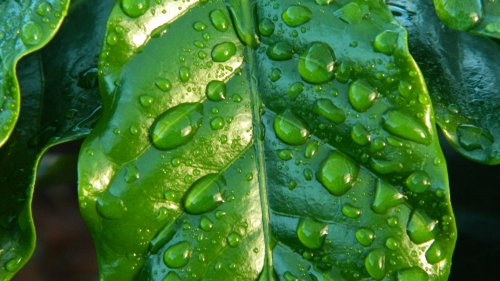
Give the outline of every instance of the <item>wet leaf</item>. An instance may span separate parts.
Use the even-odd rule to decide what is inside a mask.
[[[408,51],[405,31],[394,19],[382,1],[172,1],[156,2],[123,0],[116,4],[108,22],[105,46],[100,57],[99,71],[104,100],[103,117],[83,145],[79,161],[79,186],[80,208],[95,241],[102,280],[360,280],[364,279],[447,280],[456,236],[456,227],[450,205],[446,166],[438,142],[430,100],[421,74]]]
[[[39,160],[46,150],[55,145],[76,139],[88,134],[99,116],[100,102],[97,84],[97,60],[104,34],[104,26],[113,3],[106,1],[74,0],[70,6],[69,15],[57,35],[45,48],[32,54],[20,61],[18,73],[23,101],[19,120],[10,138],[0,150],[0,234],[0,280],[9,280],[28,260],[32,254],[35,246],[35,233],[31,211],[31,203],[36,172]]]
[[[500,110],[500,98],[498,86],[500,82],[500,64],[498,64],[499,45],[491,40],[452,30],[442,25],[432,11],[432,1],[417,1],[399,0],[388,2],[398,19],[408,30],[410,50],[420,67],[427,83],[436,115],[436,121],[441,128],[444,135],[450,143],[459,153],[472,160],[487,164],[500,164],[500,120],[497,115]]]

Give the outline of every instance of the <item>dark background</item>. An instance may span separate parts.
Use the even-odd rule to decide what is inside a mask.
[[[48,152],[39,168],[39,180],[36,187],[33,205],[33,213],[38,235],[37,246],[33,258],[18,274],[12,281],[97,281],[97,268],[94,248],[89,234],[79,214],[77,198],[76,173],[77,156],[80,142],[62,145]],[[451,274],[449,280],[453,281],[472,280],[500,280],[498,274],[500,267],[500,166],[485,166],[466,160],[450,148],[446,141],[441,141],[447,161],[451,190],[452,203],[458,226],[458,239],[454,254]]]

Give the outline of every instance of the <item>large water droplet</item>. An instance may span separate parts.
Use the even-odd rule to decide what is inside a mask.
[[[320,42],[314,42],[301,56],[299,61],[298,68],[299,73],[303,80],[307,82],[316,84],[323,83],[327,82],[333,79],[334,75],[335,67],[335,56],[333,51],[330,46],[324,43]]]
[[[293,47],[286,41],[281,41],[277,43],[270,46],[267,50],[267,54],[270,59],[278,61],[288,60],[292,58],[293,56]]]
[[[228,235],[227,240],[227,241],[230,247],[236,247],[240,244],[241,240],[241,235],[235,232],[232,232]]]
[[[224,99],[225,99],[226,91],[226,87],[225,82],[216,80],[211,80],[208,84],[205,91],[207,98],[213,101],[220,101]]]
[[[149,1],[147,0],[121,0],[121,6],[124,12],[124,13],[133,18],[137,17],[142,16],[149,7]]]
[[[327,99],[318,99],[315,105],[313,110],[314,112],[319,114],[325,118],[337,124],[339,124],[345,121],[346,117],[344,111],[335,105],[334,106],[333,102]]]
[[[365,228],[361,228],[357,230],[355,234],[355,237],[358,242],[359,243],[364,246],[370,246],[373,242],[375,238],[375,234],[371,229]]]
[[[221,192],[221,190],[224,185],[224,179],[217,174],[208,174],[195,182],[188,190],[184,199],[184,206],[187,212],[193,214],[199,214],[207,212],[213,210],[223,203],[223,198]]]
[[[377,280],[378,280],[382,279],[385,275],[386,270],[385,263],[386,258],[385,255],[385,250],[381,249],[377,249],[369,253],[365,259],[365,267],[371,277]]]
[[[274,121],[274,129],[278,137],[284,142],[291,145],[299,145],[303,144],[308,140],[309,136],[309,132],[302,120],[291,112],[287,110],[284,113],[277,116]]]
[[[218,9],[213,11],[210,14],[210,19],[214,27],[218,30],[222,32],[226,31],[228,29],[229,25],[230,24],[229,19],[225,13],[222,10]]]
[[[361,112],[365,112],[374,104],[378,94],[374,88],[367,82],[365,80],[359,79],[350,84],[349,89],[349,100],[352,106],[356,111]]]
[[[417,267],[413,267],[411,268],[405,269],[398,272],[397,276],[397,280],[400,281],[427,281],[428,279],[428,274],[422,269]]]
[[[230,58],[236,54],[236,45],[232,42],[224,42],[214,46],[211,53],[211,56],[214,62],[225,62],[230,59]]]
[[[431,264],[435,264],[441,261],[445,258],[445,254],[442,247],[441,247],[439,242],[438,241],[434,241],[430,248],[427,251],[425,255],[427,261]]]
[[[298,237],[301,243],[307,247],[311,249],[316,249],[320,248],[323,244],[326,237],[328,233],[328,225],[322,222],[317,221],[309,217],[305,217],[299,221],[296,231]]]
[[[383,127],[389,132],[395,135],[408,140],[422,144],[429,144],[430,142],[429,134],[426,128],[420,122],[403,112],[398,110],[389,110],[384,114],[383,119]]]
[[[494,137],[485,129],[472,125],[466,124],[462,124],[457,127],[457,134],[459,143],[464,149],[468,151],[472,151],[478,149],[484,149],[489,148],[494,140]]]
[[[414,243],[418,244],[426,242],[434,238],[433,230],[437,223],[436,221],[431,219],[424,212],[417,210],[412,213],[412,214],[407,226],[407,232],[410,238]]]
[[[183,241],[173,245],[166,250],[163,257],[163,260],[166,265],[171,268],[180,268],[184,266],[188,263],[191,256],[192,250],[190,245],[188,241]]]
[[[398,32],[390,30],[386,30],[377,35],[373,43],[373,44],[375,51],[390,55],[393,53],[397,46],[397,43],[399,35]]]
[[[468,30],[472,28],[478,24],[483,16],[483,9],[481,0],[463,0],[457,1],[439,0],[435,0],[434,3],[437,13],[440,19],[450,27],[454,29],[463,30]]]
[[[379,179],[376,184],[376,188],[375,193],[374,200],[371,207],[376,213],[382,214],[386,213],[388,209],[396,206],[404,202],[404,196],[393,186],[387,182],[383,180]]]
[[[34,45],[38,44],[41,40],[42,33],[42,29],[38,23],[34,22],[28,22],[22,26],[21,33],[21,38],[22,42],[26,45]]]
[[[419,193],[423,192],[430,188],[431,184],[429,176],[425,171],[416,171],[411,174],[406,180],[406,185],[410,190],[414,192]]]
[[[202,119],[202,105],[197,103],[185,103],[172,108],[168,110],[157,118],[151,128],[150,136],[153,144],[155,147],[161,150],[167,150],[175,148],[185,144],[191,140],[200,126]]]
[[[283,12],[281,16],[283,20],[288,26],[292,27],[296,27],[306,23],[307,22],[312,18],[312,13],[310,9],[306,7],[297,5],[293,5],[286,8]]]
[[[334,195],[340,196],[347,192],[353,185],[357,178],[359,171],[359,166],[348,158],[337,152],[332,152],[329,156],[322,164],[320,170],[318,174],[318,179],[329,192]]]

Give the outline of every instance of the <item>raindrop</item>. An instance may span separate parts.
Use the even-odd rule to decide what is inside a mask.
[[[364,112],[368,110],[375,102],[377,98],[378,94],[372,86],[367,82],[365,80],[359,79],[350,84],[348,96],[349,96],[349,100],[352,106],[356,111],[360,112]]]
[[[163,260],[166,265],[171,268],[180,268],[184,266],[188,263],[191,256],[192,250],[190,245],[188,241],[183,241],[169,247],[164,253]]]
[[[337,124],[343,123],[345,121],[346,117],[344,111],[335,105],[334,106],[333,102],[327,99],[318,99],[314,107],[313,111],[318,114],[319,114],[325,118]]]
[[[377,280],[382,279],[385,275],[386,268],[385,265],[386,256],[385,255],[385,251],[382,249],[376,249],[369,253],[365,259],[365,267],[371,277]]]
[[[334,195],[340,196],[346,193],[353,185],[357,178],[359,171],[359,166],[348,158],[337,152],[332,152],[328,157],[322,164],[320,170],[318,174],[318,179],[329,192]]]
[[[428,275],[423,269],[416,267],[406,269],[402,270],[397,273],[397,280],[400,281],[427,281],[428,279]]]
[[[214,62],[225,62],[230,59],[230,58],[236,54],[236,45],[232,42],[224,42],[214,46],[211,53],[211,56]]]
[[[210,13],[210,19],[214,27],[219,31],[223,32],[227,30],[229,26],[229,19],[223,11],[219,9],[215,10]]]
[[[322,222],[317,221],[309,217],[305,217],[300,220],[296,232],[298,237],[301,243],[307,247],[311,249],[316,249],[320,248],[323,244],[326,237],[328,233],[328,225]]]
[[[355,234],[355,237],[358,242],[359,243],[364,246],[370,246],[373,242],[375,238],[375,234],[371,229],[365,228],[361,228],[357,230]]]
[[[320,42],[314,42],[301,56],[299,61],[298,68],[299,73],[303,80],[310,83],[316,84],[328,82],[334,78],[335,64],[335,56],[333,51],[330,46],[324,43]]]
[[[342,210],[342,214],[347,217],[350,218],[355,219],[360,217],[362,213],[361,209],[358,208],[348,203],[347,203],[343,205]]]
[[[39,43],[40,43],[42,34],[42,29],[38,23],[32,22],[28,22],[22,26],[21,33],[21,39],[25,45],[35,45]]]
[[[296,27],[306,23],[311,20],[312,16],[312,13],[310,9],[306,7],[297,5],[292,5],[294,6],[290,6],[284,10],[281,16],[283,20],[288,26],[292,27]]]
[[[221,100],[225,99],[226,93],[226,86],[224,82],[216,80],[213,80],[208,83],[205,91],[207,98],[213,101],[221,101]]]
[[[383,116],[383,127],[389,132],[395,135],[408,140],[422,144],[429,144],[430,142],[429,134],[426,128],[417,120],[399,110],[388,110]]]
[[[390,55],[393,53],[397,46],[398,36],[399,38],[399,33],[395,31],[389,30],[385,30],[376,36],[374,41],[373,44],[375,51]]]
[[[429,176],[425,171],[416,171],[411,174],[406,180],[406,186],[413,192],[420,193],[425,191],[431,187],[431,184]]]
[[[281,41],[279,42],[274,44],[267,48],[267,55],[270,59],[278,61],[282,61],[291,59],[293,56],[293,47],[286,41]]]
[[[194,182],[188,190],[183,201],[184,206],[187,212],[191,214],[199,214],[214,210],[216,208],[224,202],[221,192],[222,187],[225,185],[225,181],[217,174],[209,174]]]
[[[142,16],[149,7],[149,1],[147,0],[121,0],[121,6],[124,12],[124,13],[133,18],[137,17]]]
[[[404,202],[404,196],[393,186],[387,182],[381,179],[377,180],[375,194],[373,202],[371,207],[376,213],[383,214],[387,212],[387,210],[400,204]]]
[[[277,116],[274,121],[274,128],[275,132],[279,139],[288,144],[293,145],[300,145],[305,143],[308,139],[310,134],[303,121],[298,117],[288,110],[283,113]]]
[[[407,228],[407,232],[410,238],[414,243],[419,244],[426,242],[434,238],[433,230],[437,223],[436,221],[431,219],[424,212],[417,210],[412,213],[412,214],[408,223]]]
[[[235,232],[231,232],[227,237],[227,241],[230,247],[237,247],[241,241],[241,235]]]

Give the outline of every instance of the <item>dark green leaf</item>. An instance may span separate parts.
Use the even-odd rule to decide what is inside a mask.
[[[435,110],[436,120],[447,139],[456,150],[469,159],[486,164],[500,164],[500,119],[498,115],[500,111],[500,66],[498,56],[500,48],[497,43],[486,38],[482,38],[465,33],[451,30],[443,26],[432,10],[432,2],[428,0],[416,1],[404,0],[388,1],[398,19],[408,30],[410,51],[415,57],[426,79]]]
[[[493,0],[434,0],[434,4],[436,12],[440,19],[449,27],[457,30],[466,31],[495,38],[500,39],[500,2]],[[413,1],[417,3],[421,1]]]
[[[405,30],[396,23],[383,1],[185,1],[124,1],[117,3],[110,17],[99,69],[104,98],[103,117],[83,145],[79,161],[79,190],[81,211],[95,239],[102,280],[366,280],[370,279],[429,280],[446,280],[456,237],[454,218],[450,206],[446,166],[439,146],[429,97],[420,72],[408,52]]]
[[[27,54],[32,52],[46,45],[50,39],[54,36],[67,12],[69,0],[25,1],[4,0],[0,2],[0,14],[1,18],[0,27],[0,136],[0,147],[6,142],[13,130],[18,118],[20,107],[20,98],[19,85],[17,80],[15,71],[18,60]]]
[[[27,262],[34,249],[35,235],[31,212],[31,201],[38,162],[41,156],[48,148],[60,143],[76,139],[89,133],[99,114],[100,104],[97,83],[97,60],[104,35],[104,26],[112,5],[109,1],[74,0],[71,5],[69,15],[57,36],[43,49],[29,56],[20,62],[18,73],[21,84],[23,102],[21,108],[21,115],[10,139],[0,151],[0,225],[0,280],[7,280]]]

